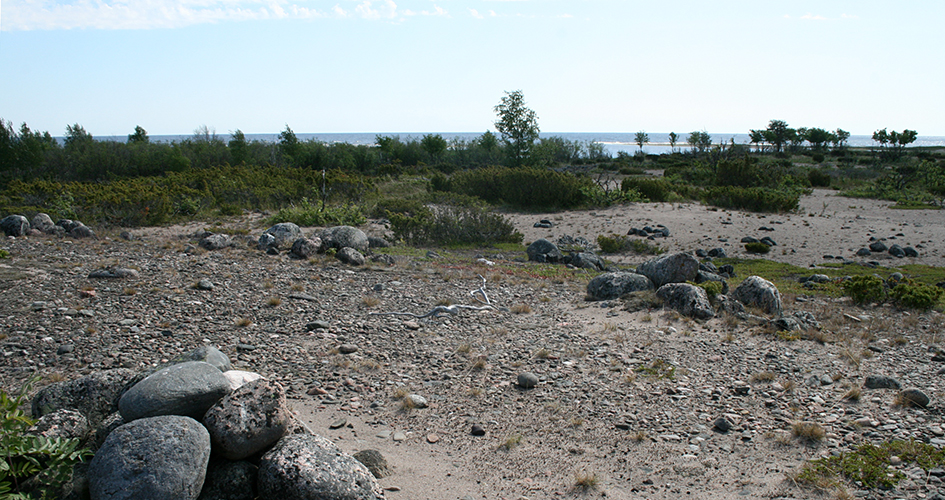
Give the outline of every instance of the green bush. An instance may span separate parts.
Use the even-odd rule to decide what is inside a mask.
[[[705,203],[723,208],[748,210],[758,212],[787,212],[796,211],[799,206],[800,192],[792,190],[777,190],[766,188],[752,187],[720,186],[707,189],[703,192],[702,198]]]
[[[16,398],[12,398],[4,391],[0,390],[0,499],[21,499],[58,498],[63,484],[70,480],[73,466],[93,454],[88,449],[79,449],[80,439],[49,438],[25,433],[36,422],[27,416],[21,408],[32,384],[27,383]]]
[[[573,174],[538,168],[510,168],[494,166],[480,169],[457,172],[449,181],[449,187],[452,192],[478,197],[493,204],[507,204],[521,208],[536,210],[573,208],[583,205],[586,201],[584,189],[592,187],[593,183],[589,178],[577,176]]]
[[[491,212],[481,207],[438,205],[425,208],[415,215],[389,213],[392,229],[396,237],[415,245],[483,245],[499,243],[521,243],[523,235],[517,232],[512,224],[501,215]]]
[[[886,297],[886,290],[883,280],[877,276],[868,275],[866,276],[855,276],[843,282],[842,286],[846,294],[850,296],[855,304],[865,304],[875,302],[882,302]]]
[[[658,246],[647,243],[645,240],[630,238],[628,236],[612,234],[608,236],[602,235],[597,236],[597,243],[603,253],[613,254],[627,252],[633,252],[637,254],[648,255],[658,255],[664,253],[664,249]]]
[[[920,310],[928,310],[934,307],[940,300],[945,290],[936,286],[917,283],[907,280],[899,284],[892,289],[890,295],[894,302],[901,307]]]
[[[280,210],[266,221],[271,224],[286,222],[292,222],[300,226],[329,226],[346,225],[355,226],[365,223],[366,219],[363,214],[360,207],[355,205],[345,205],[337,207],[327,206],[323,207],[310,203],[307,198],[302,198],[300,202]]]
[[[829,187],[831,183],[831,177],[826,171],[815,169],[813,169],[808,172],[808,181],[812,187]]]
[[[818,163],[822,163],[825,159],[825,155],[822,153],[814,153],[811,157],[814,162]]]
[[[651,202],[664,202],[669,201],[674,194],[673,185],[669,180],[662,178],[628,177],[621,182],[621,191],[625,191],[635,190]]]
[[[0,249],[0,259],[6,259],[10,258],[10,252],[4,249]]]
[[[760,242],[751,242],[745,244],[745,248],[748,253],[759,254],[767,254],[770,250],[770,246],[764,243]]]
[[[710,301],[714,303],[718,296],[722,294],[723,287],[723,283],[718,281],[704,281],[704,282],[696,284],[695,285],[701,288],[705,291],[707,296]]]

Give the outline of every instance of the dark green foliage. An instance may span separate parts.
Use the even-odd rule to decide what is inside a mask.
[[[425,206],[416,215],[388,212],[392,230],[398,238],[415,245],[481,245],[501,243],[520,243],[523,237],[505,218],[482,207],[442,205]]]
[[[770,246],[760,242],[751,242],[745,244],[745,248],[748,253],[759,254],[767,254],[770,250]]]
[[[648,200],[652,202],[664,202],[669,201],[674,195],[674,186],[670,181],[664,178],[628,177],[621,182],[621,189],[624,191],[635,190]]]
[[[6,259],[10,258],[10,252],[4,249],[0,249],[0,259]]]
[[[695,285],[703,289],[706,293],[708,298],[711,302],[715,302],[718,296],[722,294],[723,287],[723,283],[718,281],[706,281]]]
[[[344,205],[337,207],[327,206],[323,207],[310,203],[307,198],[302,198],[299,202],[279,210],[275,215],[268,219],[268,223],[273,224],[285,222],[292,222],[300,226],[329,226],[346,225],[355,226],[365,223],[366,219],[357,205]]]
[[[602,252],[612,254],[628,252],[645,255],[658,255],[666,252],[661,247],[647,243],[645,240],[631,238],[627,236],[610,234],[609,236],[601,235],[597,236],[597,242]]]
[[[850,296],[855,304],[866,304],[874,302],[882,302],[886,297],[886,289],[883,281],[879,276],[866,275],[862,276],[856,276],[843,282],[842,286],[846,294]]]
[[[724,208],[739,209],[757,212],[788,212],[795,211],[799,208],[800,191],[777,190],[759,187],[745,187],[721,186],[707,189],[703,192],[702,198],[705,203]]]
[[[585,201],[585,194],[582,190],[596,187],[589,178],[545,169],[525,168],[488,167],[481,169],[464,171],[456,174],[449,181],[450,191],[457,193],[478,197],[493,204],[507,204],[517,207],[529,209],[561,209],[581,206]]]
[[[829,187],[831,182],[831,178],[830,174],[822,170],[816,169],[811,169],[808,173],[808,181],[812,187]]]
[[[25,433],[35,423],[21,408],[25,402],[31,383],[27,383],[16,398],[12,398],[4,391],[0,390],[0,499],[35,499],[58,498],[62,486],[71,478],[73,466],[93,454],[88,450],[79,448],[79,439],[49,438]]]
[[[934,307],[940,300],[945,290],[936,286],[912,282],[911,280],[906,280],[895,286],[890,292],[890,296],[895,303],[900,306],[906,308],[926,311]]]

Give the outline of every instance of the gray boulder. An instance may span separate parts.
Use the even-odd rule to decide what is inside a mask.
[[[758,276],[749,276],[733,291],[732,297],[736,300],[747,306],[752,306],[757,307],[769,314],[780,316],[782,311],[782,303],[780,293],[776,286],[772,283]]]
[[[91,461],[89,472],[91,498],[95,500],[163,500],[170,499],[193,500],[197,498],[203,485],[210,456],[210,439],[207,430],[195,420],[180,416],[160,416],[135,421],[121,426],[113,431]]]
[[[898,393],[897,400],[901,406],[925,408],[932,402],[929,396],[919,389],[915,388],[911,388],[903,390]]]
[[[361,252],[351,247],[342,247],[336,254],[336,258],[340,261],[347,264],[355,266],[364,265],[365,259]]]
[[[201,361],[209,364],[217,368],[222,372],[229,371],[233,369],[232,365],[227,355],[215,347],[209,346],[201,346],[193,350],[175,358],[167,365],[183,363],[190,361]]]
[[[652,290],[654,289],[653,283],[647,277],[640,274],[628,272],[617,272],[615,273],[606,273],[595,277],[588,283],[587,290],[587,298],[594,301],[615,299],[632,292]]]
[[[856,256],[865,257],[867,256],[871,256],[872,252],[867,248],[863,247],[863,248],[858,249],[855,254]]]
[[[391,246],[390,242],[383,238],[372,236],[368,237],[369,244],[369,248],[386,248]]]
[[[704,289],[700,287],[686,283],[668,283],[659,288],[656,293],[657,297],[663,300],[666,307],[677,311],[684,316],[691,317],[698,319],[708,319],[715,315]]]
[[[10,236],[19,237],[27,235],[31,228],[29,220],[25,216],[19,215],[9,215],[0,220],[0,229],[2,229],[6,236]]]
[[[27,431],[29,434],[51,438],[72,439],[76,438],[84,442],[91,432],[88,419],[81,413],[77,411],[69,409],[61,409],[43,416]]]
[[[68,234],[75,238],[90,238],[94,236],[94,232],[84,224],[78,223]]]
[[[907,255],[904,250],[899,244],[894,244],[889,247],[888,252],[891,256],[898,258],[903,258]]]
[[[565,262],[577,268],[587,269],[596,271],[600,271],[604,270],[604,263],[598,255],[590,252],[580,252],[574,253],[565,258]]]
[[[89,279],[114,279],[135,278],[139,277],[139,272],[134,269],[115,266],[97,270],[91,272],[88,276]]]
[[[138,419],[162,415],[178,415],[201,419],[208,409],[229,393],[229,383],[220,370],[209,363],[194,361],[182,362],[157,371],[131,387],[119,400],[119,411],[125,421],[130,422]]]
[[[820,328],[820,324],[812,313],[805,311],[795,311],[772,320],[768,323],[777,331],[805,331]]]
[[[545,239],[538,239],[529,245],[526,250],[528,256],[528,260],[541,263],[557,263],[563,261],[564,257],[557,245]]]
[[[276,247],[276,238],[272,234],[264,233],[259,237],[257,244],[257,248],[260,250],[267,250],[272,247]]]
[[[259,246],[262,250],[272,246],[279,248],[283,248],[288,246],[302,235],[299,226],[290,222],[283,222],[275,225],[266,230],[262,235],[270,235],[272,240],[265,238],[267,244],[263,244],[264,239],[261,235],[259,242]]]
[[[355,249],[362,253],[366,253],[369,249],[370,243],[366,234],[359,229],[351,226],[336,226],[323,230],[319,236],[322,243],[322,249],[335,248],[339,250],[348,247]]]
[[[896,379],[892,377],[880,375],[868,375],[864,380],[864,387],[868,389],[895,389],[897,390],[901,388],[900,382]]]
[[[722,284],[721,294],[729,294],[729,287],[727,282],[724,278],[719,275],[712,272],[698,270],[696,278],[694,282],[698,284],[706,282],[718,282]]]
[[[85,416],[92,427],[96,427],[111,414],[117,412],[119,399],[123,393],[140,379],[136,372],[128,369],[117,369],[93,373],[87,376],[70,381],[55,383],[41,389],[32,400],[31,405],[32,417],[37,418],[64,409],[73,409]]]
[[[352,456],[354,458],[366,466],[375,478],[379,479],[385,477],[390,476],[392,472],[387,461],[379,451],[371,449],[368,449],[359,451]]]
[[[317,254],[318,251],[321,245],[321,241],[319,238],[311,239],[303,237],[300,237],[293,242],[290,252],[294,257],[302,259],[307,259]]]
[[[249,462],[221,460],[211,460],[208,466],[204,486],[197,500],[253,500],[257,498],[256,489],[258,467]]]
[[[689,281],[693,281],[696,277],[699,267],[699,262],[693,255],[683,252],[664,255],[648,261],[638,266],[637,272],[649,278],[653,283],[656,289],[668,283],[680,283]]]
[[[80,225],[84,225],[81,222],[68,219],[61,219],[56,222],[56,225],[62,228],[66,233],[70,233],[74,228]]]
[[[291,421],[291,412],[287,403],[284,389],[277,383],[260,379],[244,385],[228,395],[208,410],[202,422],[209,431],[215,452],[230,460],[243,460],[267,448],[285,435]]]
[[[38,213],[31,219],[31,227],[46,234],[61,234],[65,231],[57,227],[49,215],[45,213]]]
[[[286,500],[324,499],[341,500],[375,500],[384,498],[382,491],[371,472],[361,463],[341,450],[330,441],[320,436],[301,434],[283,437],[273,449],[262,456],[259,466],[258,490],[260,498]]]
[[[904,255],[906,257],[913,257],[911,258],[919,257],[919,255],[916,249],[910,246],[908,246],[903,249]]]
[[[233,241],[228,237],[230,236],[223,234],[210,234],[205,236],[198,241],[198,245],[208,251],[214,251],[229,247],[234,245]]]

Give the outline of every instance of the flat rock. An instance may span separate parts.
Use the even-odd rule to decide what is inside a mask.
[[[643,263],[637,268],[637,272],[647,277],[652,281],[654,286],[658,288],[668,283],[680,283],[695,280],[699,267],[699,262],[692,254],[684,252],[678,252],[661,256]]]
[[[136,384],[121,396],[119,403],[119,410],[124,420],[129,422],[142,418],[164,415],[180,415],[200,419],[209,408],[230,392],[229,383],[220,370],[209,363],[195,361],[183,362],[157,371]]]

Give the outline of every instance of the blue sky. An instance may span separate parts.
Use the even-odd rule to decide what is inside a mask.
[[[151,134],[188,134],[203,124],[222,135],[239,128],[246,133],[277,133],[288,125],[298,133],[357,132],[478,132],[493,128],[493,108],[507,91],[522,89],[544,132],[689,132],[744,133],[779,118],[796,127],[842,128],[855,134],[870,134],[878,128],[915,129],[922,135],[945,135],[945,1],[765,1],[503,0],[3,0],[0,4],[0,118],[61,136],[67,124],[79,123],[95,136],[127,135],[139,124]]]

